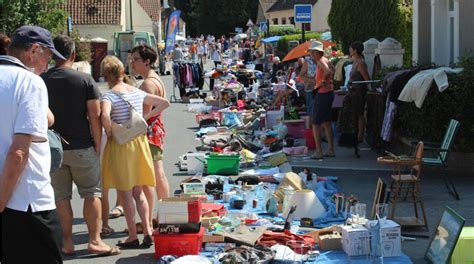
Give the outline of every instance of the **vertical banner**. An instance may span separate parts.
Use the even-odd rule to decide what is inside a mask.
[[[176,36],[178,32],[179,26],[179,19],[181,12],[182,11],[176,10],[171,13],[168,19],[167,29],[166,36],[166,43],[165,52],[167,53],[172,51],[176,42]]]

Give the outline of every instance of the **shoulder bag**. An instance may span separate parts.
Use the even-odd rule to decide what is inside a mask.
[[[118,124],[112,121],[111,131],[112,129],[112,135],[119,145],[123,145],[128,143],[136,138],[141,135],[145,134],[148,126],[142,115],[137,112],[131,103],[124,98],[120,93],[113,92],[128,104],[129,115],[130,119],[120,124]]]

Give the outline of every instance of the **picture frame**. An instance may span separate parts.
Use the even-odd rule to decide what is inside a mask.
[[[430,242],[424,257],[428,262],[428,263],[439,264],[449,263],[452,255],[465,222],[465,219],[448,206],[446,206],[435,231],[431,238]]]
[[[376,215],[377,205],[381,203],[384,203],[385,198],[386,186],[385,182],[380,178],[378,178],[378,179],[374,196],[372,208],[371,213],[371,218],[374,219],[375,219]]]

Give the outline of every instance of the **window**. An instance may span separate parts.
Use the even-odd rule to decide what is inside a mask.
[[[289,17],[289,21],[291,25],[292,23],[294,25],[295,24],[294,19],[294,17]]]
[[[309,23],[305,23],[304,26],[305,30],[307,31],[311,31],[311,24]]]
[[[286,18],[282,18],[282,24],[285,25],[287,21],[286,22]]]
[[[278,18],[274,18],[273,20],[273,24],[276,25],[278,25]]]

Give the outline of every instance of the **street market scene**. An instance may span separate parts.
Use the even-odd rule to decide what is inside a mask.
[[[213,263],[474,263],[474,107],[474,40],[472,36],[474,0],[53,0],[0,0],[0,111],[4,117],[0,124],[0,218],[2,239],[0,263],[152,263],[156,264]]]

